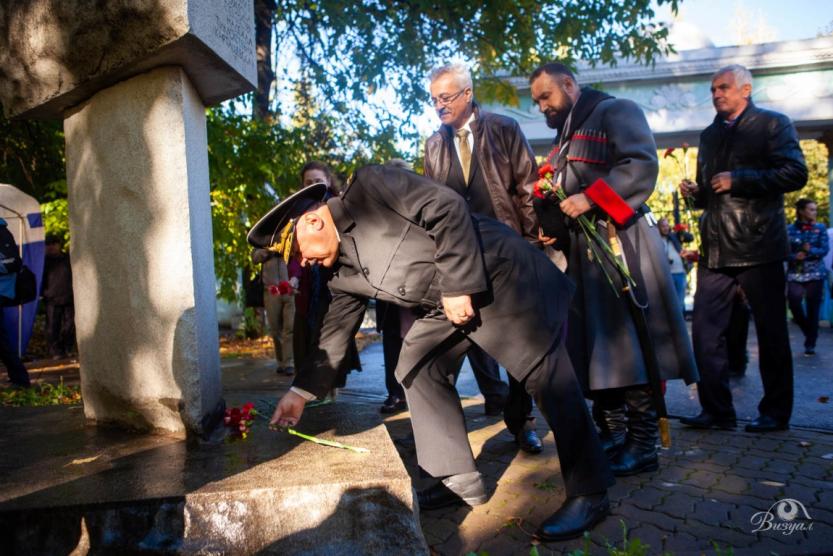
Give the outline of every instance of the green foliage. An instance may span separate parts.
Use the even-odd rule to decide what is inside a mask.
[[[807,184],[801,190],[785,195],[785,209],[788,222],[795,220],[795,202],[801,198],[807,198],[815,201],[818,206],[818,221],[830,225],[829,219],[830,213],[830,191],[828,181],[828,149],[824,144],[814,140],[801,140],[801,146],[807,165],[809,174]]]
[[[353,113],[350,102],[373,102],[375,93],[389,89],[395,91],[407,117],[420,111],[427,98],[424,79],[433,64],[453,58],[466,58],[474,64],[478,77],[489,78],[510,72],[516,75],[527,74],[542,61],[559,58],[569,63],[581,58],[592,63],[611,64],[619,56],[649,61],[667,50],[662,42],[667,36],[667,28],[653,24],[654,6],[650,0],[579,2],[564,0],[488,0],[481,2],[438,2],[431,0],[363,1],[360,6],[341,0],[323,0],[313,3],[302,0],[290,0],[280,3],[275,15],[276,27],[277,58],[288,55],[300,62],[300,71],[293,75],[285,71],[283,88],[290,89],[301,79],[314,86],[325,110],[347,115]],[[656,5],[669,4],[676,12],[678,0],[659,0]],[[352,117],[343,120],[350,126]]]
[[[590,556],[591,542],[591,536],[589,531],[585,531],[582,537],[582,548],[574,550],[568,553],[567,556]]]
[[[431,67],[452,59],[463,59],[473,66],[478,98],[517,104],[517,93],[501,76],[527,74],[540,62],[556,58],[571,64],[580,58],[592,63],[611,64],[618,55],[649,61],[667,50],[665,28],[651,23],[657,5],[670,4],[675,12],[679,0],[649,0],[577,2],[573,0],[487,0],[483,2],[440,2],[425,0],[364,0],[360,2],[288,0],[255,0],[257,25],[271,23],[273,33],[258,33],[259,49],[275,50],[264,62],[275,61],[261,77],[257,99],[268,99],[266,111],[258,110],[258,118],[249,117],[256,95],[247,95],[207,113],[214,251],[219,296],[228,300],[238,299],[241,268],[248,268],[250,250],[245,239],[247,229],[279,199],[298,188],[300,167],[313,158],[329,163],[344,180],[357,166],[402,156],[405,149],[421,170],[420,144],[413,121],[428,101],[425,78]],[[66,198],[63,135],[60,122],[10,121],[0,118],[0,180],[19,186],[44,203],[48,229],[67,238],[66,207],[55,201]]]
[[[0,405],[16,407],[36,407],[54,405],[69,405],[81,403],[80,387],[76,386],[66,386],[61,378],[59,384],[44,383],[26,388],[12,388],[0,389]]]
[[[0,183],[8,183],[35,197],[40,202],[53,200],[66,195],[64,155],[64,141],[61,121],[10,121],[0,112]]]
[[[240,330],[237,331],[236,335],[241,339],[251,339],[260,338],[264,336],[266,332],[264,325],[254,308],[246,307],[243,312],[243,318]]]
[[[728,547],[725,549],[721,549],[720,545],[716,541],[712,541],[712,545],[715,551],[715,556],[733,556],[734,552],[732,547]]]
[[[62,246],[68,246],[70,237],[68,203],[66,198],[60,198],[52,201],[41,204],[41,208],[46,234],[60,237],[62,241]]]

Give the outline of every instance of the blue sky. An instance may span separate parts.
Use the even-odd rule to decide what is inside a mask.
[[[682,20],[695,25],[701,30],[718,46],[737,44],[738,31],[736,14],[746,14],[747,29],[754,31],[759,28],[774,35],[771,40],[791,40],[815,37],[820,30],[829,26],[833,20],[833,3],[829,0],[683,0],[681,3],[680,16]],[[664,6],[657,11],[659,20],[670,20],[670,11]]]

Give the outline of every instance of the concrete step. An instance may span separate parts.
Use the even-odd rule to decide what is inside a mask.
[[[306,411],[299,431],[370,449],[368,455],[320,446],[283,433],[269,431],[264,420],[257,420],[248,439],[240,441],[194,442],[166,436],[142,435],[86,428],[81,407],[27,408],[0,408],[7,432],[0,441],[0,534],[4,540],[0,552],[14,554],[157,553],[200,554],[428,554],[420,527],[410,479],[378,415],[376,406],[340,402]],[[271,413],[266,401],[249,398],[265,413]]]

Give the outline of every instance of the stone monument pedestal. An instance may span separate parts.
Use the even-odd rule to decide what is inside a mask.
[[[68,112],[64,121],[69,199],[72,260],[79,355],[83,372],[82,388],[86,417],[100,423],[114,422],[134,428],[178,432],[205,429],[200,420],[213,412],[220,400],[218,345],[206,137],[205,108],[185,72],[179,66],[157,68],[101,91]]]
[[[100,3],[93,10],[85,0],[13,2],[0,10],[0,97],[8,117],[64,118],[76,324],[85,414],[94,423],[183,435],[187,430],[203,435],[219,421],[222,409],[219,363],[205,107],[253,89],[256,78],[253,0],[142,0]]]
[[[85,429],[80,408],[56,407],[30,409],[0,408],[8,433],[0,442],[10,454],[6,461],[15,468],[0,475],[0,535],[3,539],[3,554],[132,554],[136,553],[322,555],[427,555],[410,478],[378,414],[376,405],[339,403],[305,411],[301,431],[370,449],[368,455],[319,446],[289,435],[268,430],[264,419],[256,421],[248,440],[209,444],[189,442],[167,435],[137,435],[119,431]],[[246,396],[260,408],[265,402]]]

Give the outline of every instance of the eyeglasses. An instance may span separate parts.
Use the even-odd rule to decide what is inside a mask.
[[[431,97],[431,101],[434,106],[446,106],[454,101],[468,89],[464,88],[456,93],[449,95],[442,95],[438,97]]]

